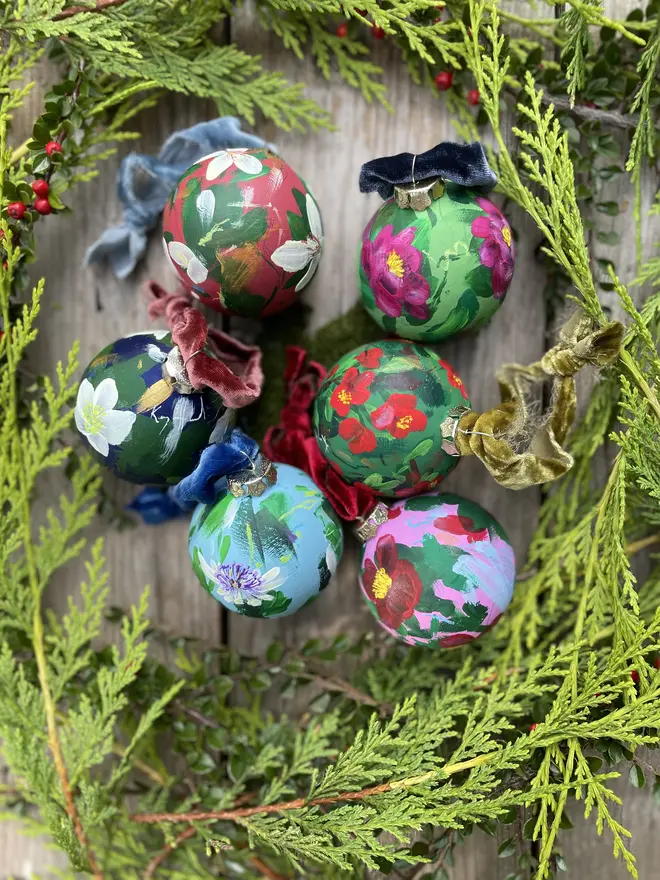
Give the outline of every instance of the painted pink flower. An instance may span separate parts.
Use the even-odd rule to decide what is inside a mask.
[[[386,315],[392,317],[400,317],[404,310],[412,317],[422,320],[428,319],[430,314],[427,302],[430,295],[430,287],[428,282],[419,272],[422,259],[422,253],[413,246],[415,227],[408,227],[394,235],[393,225],[389,224],[381,229],[375,240],[371,241],[368,234],[370,227],[365,230],[361,259],[363,269],[373,292],[377,307]]]
[[[507,291],[513,275],[514,263],[514,248],[511,230],[503,215],[495,205],[483,197],[477,197],[476,202],[486,214],[473,219],[471,229],[473,236],[484,239],[479,251],[481,263],[491,269],[493,292],[495,299],[503,299]]]

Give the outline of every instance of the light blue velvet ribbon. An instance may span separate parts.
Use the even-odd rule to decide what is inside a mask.
[[[85,265],[107,261],[117,278],[123,279],[128,276],[145,253],[148,232],[157,225],[171,190],[185,171],[198,160],[211,153],[228,148],[267,148],[275,151],[275,147],[256,136],[242,131],[238,118],[226,116],[176,132],[166,140],[157,157],[144,154],[130,153],[121,163],[117,177],[117,193],[124,207],[124,220],[118,227],[108,227],[88,249],[85,256]]]
[[[174,486],[164,489],[157,487],[147,487],[128,505],[129,509],[139,514],[144,522],[151,525],[157,525],[190,512],[199,503],[212,504],[226,487],[226,477],[246,468],[254,461],[259,453],[259,445],[239,428],[234,428],[226,442],[211,444],[205,448],[194,471]]]

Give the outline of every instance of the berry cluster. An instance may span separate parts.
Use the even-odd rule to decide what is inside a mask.
[[[35,195],[35,199],[32,206],[40,215],[49,215],[52,211],[52,207],[49,200],[50,187],[47,179],[40,178],[33,181],[31,187]],[[7,212],[10,217],[15,220],[22,220],[26,214],[28,206],[23,201],[16,201],[8,204],[7,208]],[[55,153],[62,152],[62,148],[59,142],[55,141],[50,141],[45,146],[45,152],[50,157]]]

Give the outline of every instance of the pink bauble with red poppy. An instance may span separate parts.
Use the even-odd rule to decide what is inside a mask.
[[[501,525],[477,504],[455,495],[422,495],[397,502],[390,508],[389,518],[365,544],[361,563],[360,580],[363,595],[379,624],[393,636],[408,644],[444,648],[468,644],[491,629],[511,602],[515,580],[515,561],[512,547]]]
[[[443,194],[422,211],[399,207],[394,199],[385,202],[372,218],[364,231],[360,256],[359,278],[363,302],[367,311],[386,332],[406,338],[426,342],[439,342],[459,332],[480,329],[502,305],[513,276],[514,260],[514,245],[510,226],[498,208],[485,196],[448,182]]]
[[[183,285],[204,303],[225,314],[266,317],[291,305],[313,276],[320,261],[323,244],[323,230],[319,209],[305,183],[286,162],[266,149],[226,149],[203,158],[185,172],[170,196],[163,215],[163,233],[165,249]]]
[[[375,494],[391,497],[403,497],[434,489],[460,460],[443,450],[441,425],[455,407],[469,407],[466,390],[461,380],[448,364],[429,348],[412,342],[390,339],[362,346],[344,355],[329,372],[320,387],[314,405],[314,432],[321,452],[335,470],[350,484],[360,483]]]

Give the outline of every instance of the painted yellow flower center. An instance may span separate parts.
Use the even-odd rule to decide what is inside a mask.
[[[407,430],[410,426],[412,422],[412,416],[406,415],[398,419],[395,426],[401,430]]]
[[[347,405],[351,403],[352,398],[352,394],[345,389],[341,389],[338,393],[338,397],[341,403]]]
[[[392,585],[392,579],[388,574],[384,568],[379,568],[375,575],[372,588],[375,598],[380,599],[385,598]]]
[[[392,250],[387,257],[387,264],[388,268],[393,274],[399,278],[402,278],[404,273],[404,265],[401,256],[394,250]]]
[[[508,226],[504,225],[501,230],[503,239],[509,248],[511,245],[511,232]]]
[[[91,434],[96,434],[102,432],[104,425],[104,418],[105,411],[102,406],[90,402],[84,405],[82,409],[82,418],[87,432]]]

